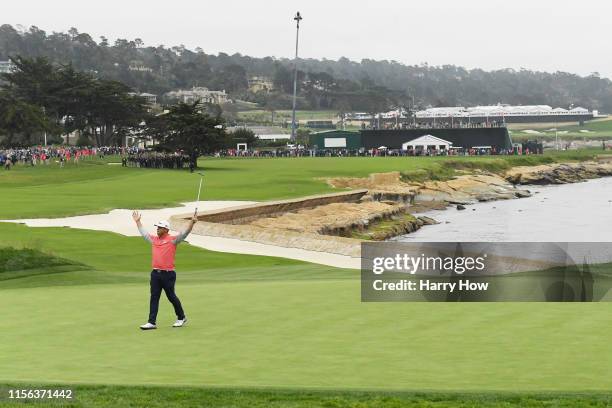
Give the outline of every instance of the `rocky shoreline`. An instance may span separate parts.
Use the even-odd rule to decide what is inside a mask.
[[[253,207],[253,217],[241,218],[240,224],[249,229],[281,230],[307,234],[342,237],[363,240],[383,241],[397,236],[411,233],[426,225],[436,224],[436,220],[414,214],[435,208],[444,209],[451,205],[461,206],[479,202],[528,197],[532,194],[526,189],[517,187],[498,175],[483,172],[475,174],[463,174],[446,181],[428,181],[421,183],[411,183],[403,181],[399,172],[373,174],[366,178],[335,178],[327,181],[336,188],[349,189],[344,194],[354,191],[364,192],[359,198],[353,197],[342,202],[328,202],[322,198],[304,198],[305,202],[316,202],[318,205],[304,205],[300,208],[288,209],[286,205],[279,206],[285,211],[275,211],[267,215],[262,207],[260,211]],[[223,222],[237,224],[236,220],[227,220]],[[224,219],[215,215],[215,219]]]
[[[515,167],[503,173],[494,173],[478,170],[463,172],[446,180],[415,182],[397,172],[373,174],[363,178],[331,178],[326,181],[338,190],[345,190],[336,193],[254,204],[201,214],[199,221],[194,228],[194,234],[235,239],[287,248],[347,256],[351,259],[359,258],[362,241],[382,241],[414,232],[427,225],[438,223],[435,219],[423,217],[423,213],[433,209],[455,211],[462,209],[467,205],[479,202],[519,199],[532,196],[527,185],[574,183],[598,177],[612,176],[612,160],[576,163],[563,163],[529,167]],[[173,228],[180,229],[189,221],[190,213],[172,217]]]
[[[332,178],[327,180],[330,185],[336,188],[357,189],[368,189],[368,195],[379,201],[385,200],[403,203],[409,207],[418,204],[424,205],[428,203],[468,204],[477,202],[528,197],[532,194],[528,190],[518,188],[503,177],[492,173],[482,172],[461,175],[445,181],[427,181],[420,183],[403,181],[400,172],[375,173],[366,178]]]
[[[596,161],[591,161],[579,163],[562,163],[536,166],[516,167],[506,172],[505,179],[515,185],[555,185],[580,182],[596,178],[612,176],[612,162],[606,157]]]
[[[444,209],[454,206],[459,210],[464,210],[466,205],[481,202],[524,198],[531,196],[531,192],[523,187],[529,185],[554,185],[580,182],[601,177],[612,176],[612,161],[608,156],[601,160],[578,163],[559,163],[536,166],[523,166],[513,168],[501,175],[492,173],[479,171],[469,174],[463,174],[446,181],[426,181],[421,183],[405,182],[399,172],[373,174],[366,178],[336,178],[328,179],[328,183],[337,188],[360,188],[367,189],[368,193],[362,200],[367,199],[390,202],[402,207],[403,217],[395,216],[390,221],[396,220],[396,224],[389,222],[381,229],[367,221],[346,226],[342,234],[326,232],[330,235],[352,236],[359,239],[376,240],[384,240],[413,232],[425,225],[437,223],[432,219],[425,221],[414,215],[433,209]],[[346,228],[353,228],[355,232],[350,235],[346,233]]]
[[[464,205],[488,201],[515,199],[532,196],[529,190],[517,187],[501,176],[490,173],[463,174],[446,181],[426,181],[421,183],[405,182],[399,172],[373,174],[366,178],[339,178],[329,179],[328,183],[336,188],[367,189],[368,193],[361,200],[379,201],[395,206],[395,216],[385,218],[378,222],[373,223],[368,220],[357,220],[340,229],[319,231],[323,234],[345,236],[366,240],[382,241],[414,232],[424,226],[437,223],[435,219],[415,215],[433,209],[443,210],[454,204],[459,209],[465,209]]]

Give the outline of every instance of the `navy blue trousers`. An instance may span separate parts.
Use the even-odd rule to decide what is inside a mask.
[[[159,307],[159,302],[162,290],[164,291],[168,299],[173,305],[177,318],[183,320],[185,316],[181,303],[175,292],[176,275],[175,271],[162,271],[154,270],[151,272],[150,287],[150,310],[148,322],[155,325]]]

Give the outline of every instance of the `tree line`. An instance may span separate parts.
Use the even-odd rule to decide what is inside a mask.
[[[367,59],[357,62],[342,58],[335,60],[300,59],[298,108],[303,109],[330,109],[372,112],[400,105],[423,108],[430,106],[467,106],[502,103],[517,104],[545,104],[564,107],[577,105],[612,113],[612,81],[595,73],[585,77],[565,72],[546,73],[522,69],[518,70],[508,69],[489,71],[453,66],[406,65],[395,61],[376,61]],[[292,63],[291,59],[255,58],[238,54],[207,54],[200,48],[191,50],[182,45],[174,46],[148,46],[140,39],[117,39],[112,45],[105,36],[95,40],[88,34],[73,28],[66,33],[57,32],[49,33],[35,26],[20,31],[9,25],[1,25],[0,30],[0,60],[17,55],[32,57],[44,56],[52,61],[72,64],[75,69],[96,74],[100,77],[119,81],[141,92],[150,92],[160,96],[171,90],[199,86],[220,90],[225,89],[232,97],[255,102],[268,109],[288,109],[291,104],[292,78]],[[251,76],[264,76],[274,80],[274,92],[249,92],[247,79]]]
[[[61,142],[62,134],[69,138],[71,134],[78,134],[81,139],[78,144],[104,146],[121,144],[123,138],[139,132],[142,122],[148,116],[148,107],[145,99],[133,94],[131,88],[117,81],[97,78],[91,74],[77,71],[71,64],[57,65],[41,57],[30,59],[19,56],[11,59],[15,67],[14,71],[1,75],[2,84],[0,88],[0,132],[3,136],[2,143],[9,146],[38,144],[42,142],[42,135],[46,134],[48,142]]]
[[[64,144],[63,136],[70,145],[69,135],[79,135],[77,140],[72,142],[82,146],[113,146],[125,145],[126,137],[155,142],[154,149],[160,151],[180,151],[189,156],[191,164],[195,168],[199,156],[224,148],[235,147],[238,142],[255,143],[255,137],[252,131],[243,130],[229,134],[225,132],[225,124],[220,106],[196,102],[187,104],[181,103],[165,107],[164,111],[152,111],[146,100],[136,95],[130,87],[118,81],[97,78],[92,74],[77,71],[71,64],[54,64],[42,57],[32,59],[17,57],[12,59],[16,69],[0,76],[0,147],[25,147],[42,144],[44,134],[48,144]]]

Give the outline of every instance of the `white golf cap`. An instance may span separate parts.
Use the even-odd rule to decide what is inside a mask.
[[[168,230],[170,229],[170,225],[168,221],[165,220],[161,220],[154,224],[154,226],[168,229]]]

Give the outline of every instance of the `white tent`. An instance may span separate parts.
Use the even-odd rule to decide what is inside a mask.
[[[424,135],[409,141],[402,144],[402,150],[415,149],[419,149],[426,150],[430,148],[437,150],[446,150],[450,148],[453,143],[431,135]]]

